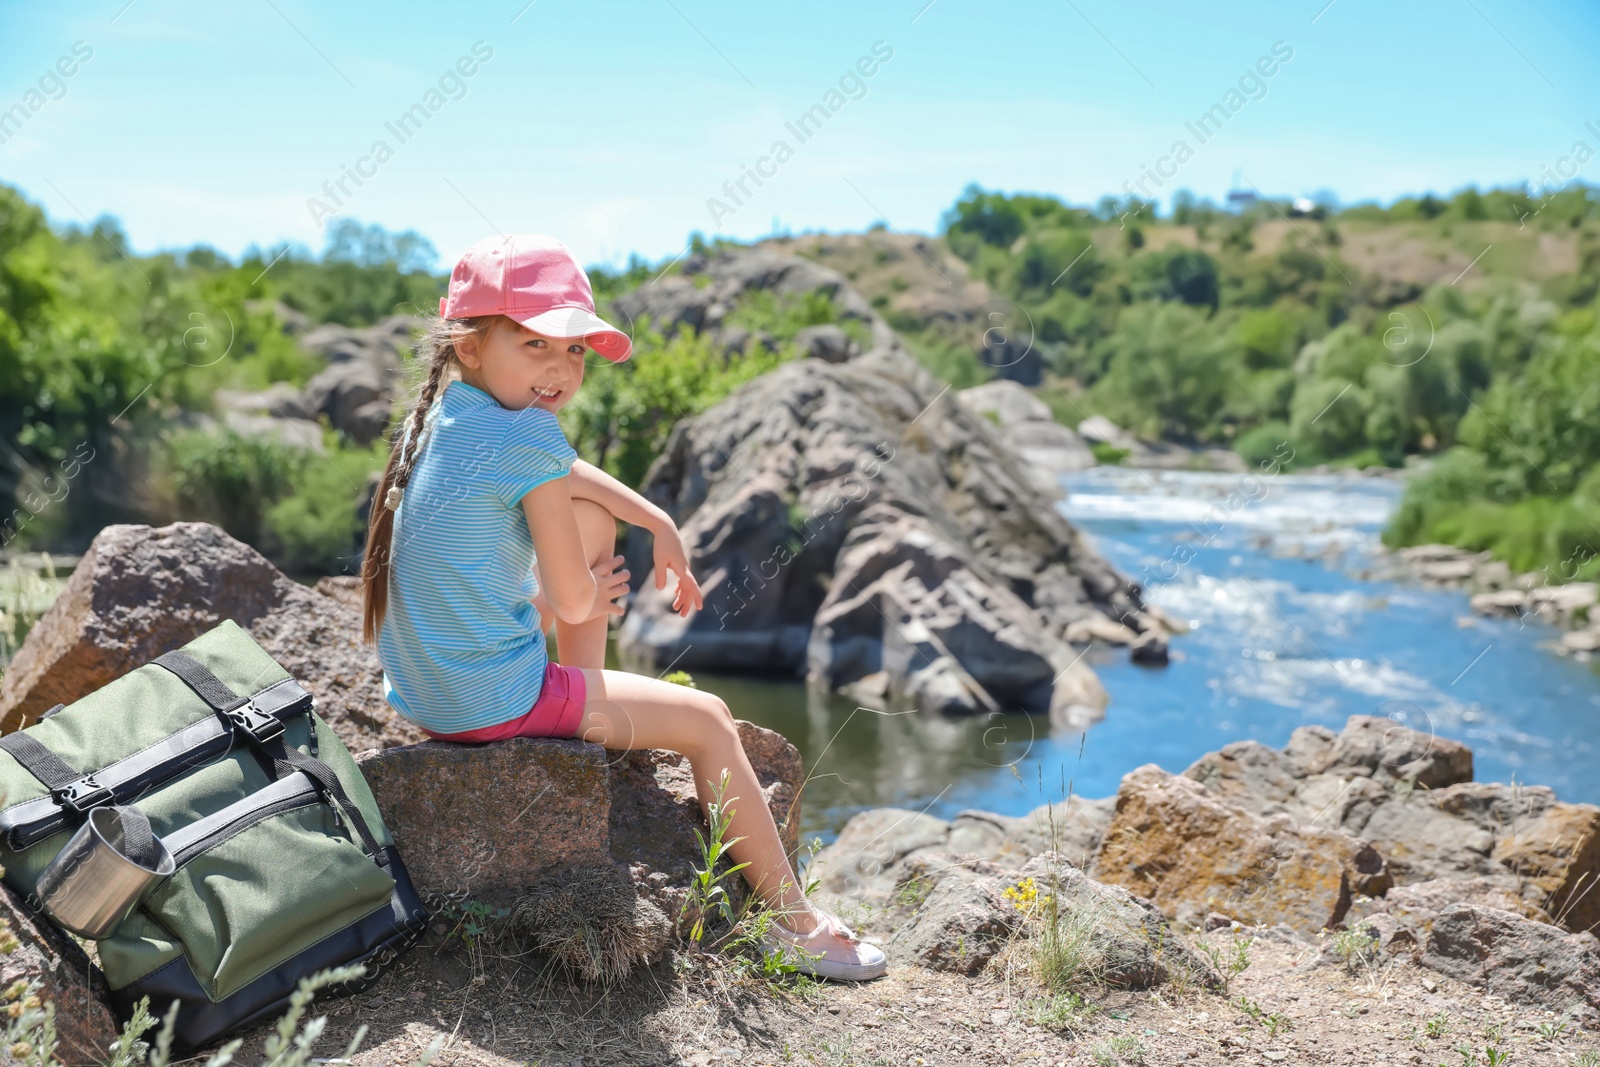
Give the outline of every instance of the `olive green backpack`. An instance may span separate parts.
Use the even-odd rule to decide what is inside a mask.
[[[421,934],[429,918],[406,873],[369,788],[345,746],[315,713],[313,697],[233,621],[226,621],[177,650],[167,653],[68,706],[58,706],[32,727],[0,738],[0,856],[5,882],[38,913],[38,878],[95,806],[135,806],[178,865],[112,933],[95,942],[113,1010],[126,1022],[143,996],[159,1018],[177,1001],[177,1044],[186,1052],[282,1011],[300,979],[328,967],[366,963],[366,976],[335,992],[358,992]]]

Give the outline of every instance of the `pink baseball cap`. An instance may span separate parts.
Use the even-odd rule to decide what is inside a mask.
[[[536,234],[491,237],[470,247],[453,268],[446,297],[440,299],[439,314],[446,318],[465,318],[503,314],[529,329],[555,338],[579,338],[609,361],[622,362],[631,355],[631,338],[596,315],[592,290],[588,277],[565,244],[552,237]]]

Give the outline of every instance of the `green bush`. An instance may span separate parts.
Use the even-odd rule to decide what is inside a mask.
[[[182,518],[215,523],[236,538],[257,546],[264,541],[266,510],[276,501],[291,493],[306,462],[307,452],[263,436],[243,435],[226,428],[219,430],[190,430],[175,434],[169,442],[168,469]]]
[[[341,443],[335,433],[325,430],[322,454],[262,436],[244,435],[227,428],[216,430],[191,430],[172,435],[161,463],[174,493],[179,518],[213,522],[237,538],[255,547],[292,574],[345,573],[361,546],[365,530],[359,511],[371,478],[387,461],[387,448],[381,441],[363,449]]]

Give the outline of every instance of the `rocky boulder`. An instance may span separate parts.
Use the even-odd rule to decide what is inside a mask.
[[[958,395],[961,402],[994,423],[1003,440],[1025,460],[1037,486],[1052,499],[1065,496],[1060,487],[1060,474],[1092,468],[1098,462],[1085,442],[1069,428],[1056,421],[1047,405],[1023,385],[1006,377],[963,390]]]
[[[383,697],[381,670],[374,647],[360,643],[360,617],[345,603],[295,583],[253,549],[208,523],[176,523],[169,526],[115,525],[101,529],[54,604],[33,628],[0,682],[0,732],[34,722],[55,703],[70,703],[229,619],[240,625],[315,696],[318,710],[352,751],[421,741],[426,735],[391,711]]]
[[[709,286],[671,277],[631,293],[618,304],[680,328],[706,329],[751,286],[826,293],[874,331],[872,348],[843,362],[794,361],[741,387],[721,404],[676,427],[639,491],[672,515],[682,529],[707,601],[702,612],[683,620],[649,578],[651,556],[646,532],[630,530],[625,551],[638,584],[618,638],[623,655],[649,664],[790,674],[842,691],[880,673],[888,699],[951,712],[1034,711],[1081,719],[1097,715],[1106,695],[1064,637],[1067,626],[1093,614],[1113,617],[1139,632],[1152,627],[1135,587],[1112,568],[1049,503],[1024,462],[986,419],[952,398],[840,277],[806,261],[764,253],[719,258],[706,264]]]
[[[1301,824],[1340,830],[1363,839],[1382,855],[1396,883],[1481,879],[1499,886],[1529,909],[1579,931],[1600,926],[1600,896],[1587,890],[1600,876],[1600,807],[1559,802],[1548,787],[1472,782],[1472,753],[1466,745],[1378,717],[1352,716],[1339,734],[1318,725],[1298,728],[1283,751],[1252,741],[1234,742],[1195,761],[1183,774],[1203,784],[1211,796],[1261,815],[1285,814]]]
[[[1122,988],[1147,989],[1179,977],[1208,989],[1221,984],[1214,968],[1179,935],[1154,903],[1119,886],[1099,882],[1057,853],[1047,852],[1035,857],[1018,872],[1018,882],[1031,879],[1038,893],[1053,897],[1061,937],[1080,937],[1084,944],[1084,967],[1100,981]],[[1049,915],[1049,905],[1034,905],[1035,915]]]
[[[706,830],[687,760],[679,754],[657,750],[618,752],[576,740],[518,738],[483,746],[433,742],[361,753],[357,759],[418,888],[435,900],[477,899],[510,906],[531,888],[570,881],[570,872],[621,866],[633,884],[670,915],[698,862],[694,829]],[[799,754],[780,734],[740,720],[740,736],[790,855],[796,851],[799,822],[798,791],[803,775]]]
[[[303,348],[327,362],[302,390],[281,381],[258,393],[219,390],[215,398],[224,423],[240,433],[271,437],[292,446],[321,450],[321,417],[360,445],[371,444],[385,432],[405,382],[405,355],[422,320],[412,315],[393,315],[369,327],[353,328],[330,322],[313,326],[303,315],[278,303],[272,308],[286,332]]]
[[[893,934],[884,948],[891,957],[935,969],[970,975],[977,974],[1003,949],[1021,924],[1022,916],[1003,892],[1008,881],[1004,875],[979,873],[960,866],[951,866],[927,895],[910,920]]]
[[[1439,972],[1483,988],[1510,1001],[1533,1006],[1567,1008],[1576,1004],[1588,1009],[1600,1009],[1600,940],[1588,933],[1573,934],[1505,910],[1465,903],[1448,906],[1434,921],[1420,956],[1420,963]]]
[[[1248,925],[1286,924],[1304,936],[1339,925],[1356,894],[1379,896],[1393,884],[1382,857],[1369,844],[1338,831],[1301,824],[1285,813],[1263,817],[1208,795],[1204,786],[1191,778],[1171,775],[1150,763],[1125,775],[1117,795],[1115,812],[1091,872],[1097,879],[1147,897],[1167,915],[1189,925],[1200,926],[1208,913],[1218,912]]]
[[[882,322],[865,299],[838,272],[798,257],[765,250],[750,250],[691,255],[683,261],[679,273],[664,276],[618,297],[613,307],[634,326],[646,320],[669,337],[684,329],[708,335],[715,345],[726,348],[729,333],[742,328],[724,322],[748,293],[764,292],[797,299],[817,292],[828,297],[841,319],[873,323]],[[827,360],[832,354],[850,358],[854,344],[827,344],[827,353],[813,349],[809,335],[801,350]]]
[[[76,942],[47,923],[34,922],[16,896],[8,888],[0,887],[0,987],[9,990],[17,982],[37,982],[38,996],[55,1005],[55,1025],[60,1046],[57,1051],[58,1060],[69,1067],[104,1064],[108,1047],[117,1039],[118,1026],[98,994],[98,975]],[[20,1012],[19,998],[7,997],[0,1004],[0,1011],[10,1007]]]
[[[1364,925],[1373,925],[1384,930],[1406,931],[1403,940],[1391,934],[1384,941],[1403,942],[1411,948],[1418,948],[1425,942],[1435,920],[1448,908],[1457,904],[1467,904],[1513,912],[1532,921],[1550,923],[1550,916],[1539,908],[1524,901],[1511,889],[1489,878],[1475,877],[1462,879],[1437,879],[1394,887],[1380,898],[1358,898],[1345,919],[1347,929],[1359,929]],[[1389,919],[1389,925],[1374,921],[1379,917]]]
[[[964,811],[949,820],[906,809],[880,808],[856,813],[845,825],[834,842],[818,853],[808,874],[819,879],[821,893],[831,900],[856,902],[888,894],[915,876],[927,879],[930,872],[957,861],[980,860],[1017,868],[1045,852],[1055,851],[1067,862],[1083,867],[1095,853],[1112,814],[1113,798],[1092,800],[1075,796],[1052,805],[1043,805],[1021,818],[974,810]]]

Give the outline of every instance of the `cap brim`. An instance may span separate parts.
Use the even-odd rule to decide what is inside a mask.
[[[569,338],[582,338],[587,345],[610,361],[619,362],[628,359],[631,353],[631,340],[627,335],[585,308],[577,307],[559,307],[527,317],[512,315],[513,319],[526,328],[550,337]]]

